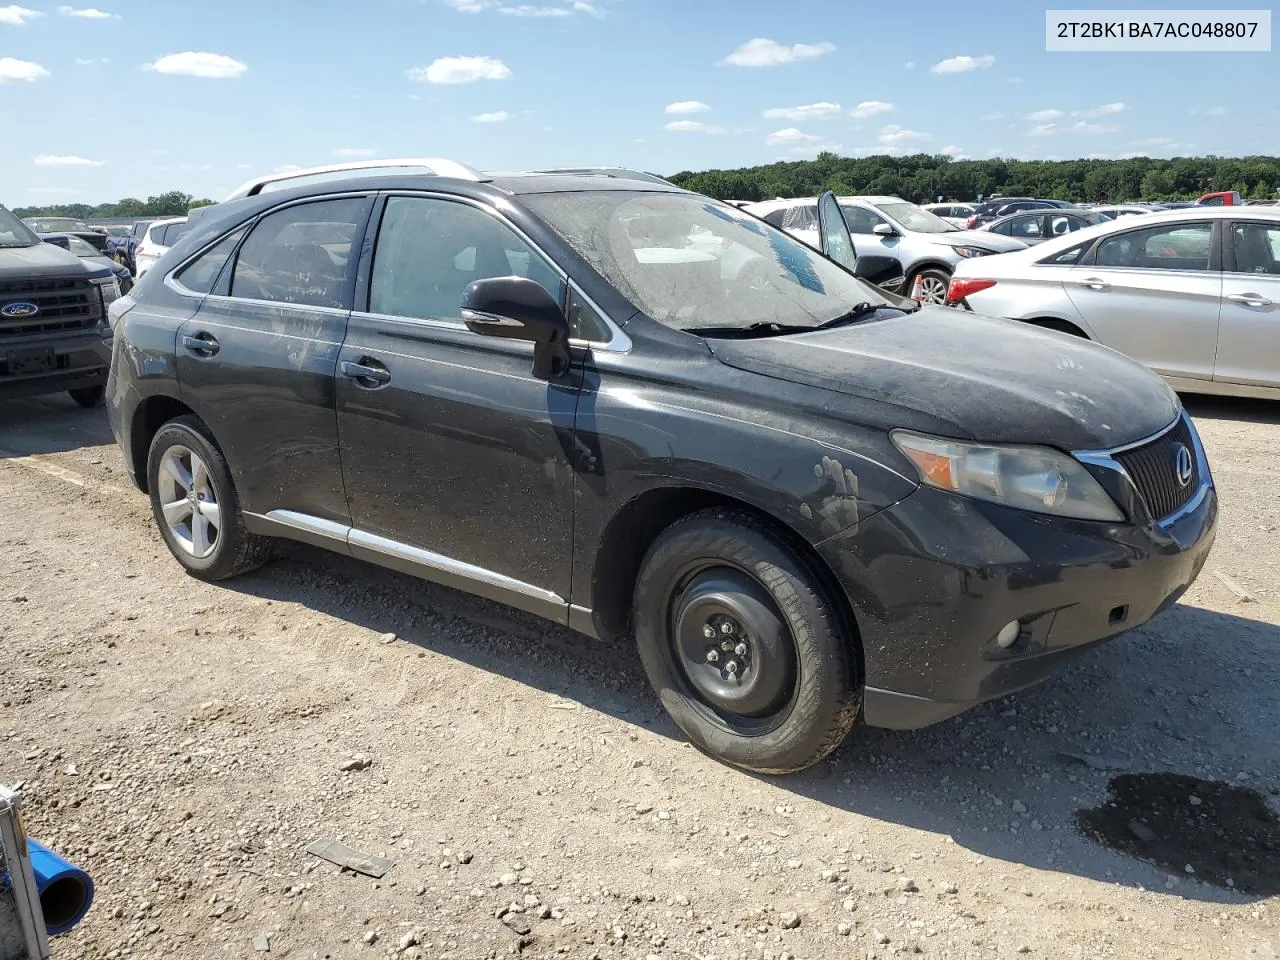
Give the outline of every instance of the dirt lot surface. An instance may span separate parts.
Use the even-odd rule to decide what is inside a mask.
[[[1247,872],[1276,850],[1198,849],[1206,836],[1274,843],[1265,824],[1197,829],[1185,863],[1160,866],[1082,836],[1076,813],[1103,804],[1116,773],[1174,773],[1256,790],[1252,809],[1219,784],[1185,800],[1225,817],[1277,808],[1280,774],[1280,405],[1190,400],[1210,453],[1224,510],[1209,568],[1180,604],[1146,627],[1095,650],[1043,686],[920,733],[857,730],[830,760],[799,776],[766,780],[723,767],[689,748],[650,695],[633,651],[600,645],[477,599],[305,547],[288,546],[274,565],[216,587],[185,577],[156,534],[145,498],[131,488],[103,417],[59,397],[0,405],[0,782],[25,782],[29,831],[91,871],[98,896],[88,920],[54,943],[56,958],[310,957],[484,958],[497,956],[778,960],[840,957],[1269,958],[1280,956],[1280,902],[1276,879]],[[343,871],[304,852],[324,838],[396,861],[381,881]],[[1168,777],[1163,800],[1177,805],[1191,782]],[[1164,859],[1182,859],[1176,835],[1156,837]],[[1187,821],[1166,811],[1148,820],[1156,826]],[[1137,822],[1130,848],[1141,852],[1146,824]]]

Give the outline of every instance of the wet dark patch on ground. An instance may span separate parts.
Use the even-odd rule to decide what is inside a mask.
[[[1280,895],[1280,821],[1261,795],[1252,790],[1221,782],[1168,773],[1124,774],[1111,779],[1109,800],[1097,808],[1077,812],[1077,822],[1084,835],[1107,847],[1146,860],[1185,876],[1189,864],[1196,878],[1221,887],[1264,896]]]

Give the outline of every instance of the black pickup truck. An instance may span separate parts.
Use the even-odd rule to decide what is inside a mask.
[[[94,407],[102,403],[110,358],[111,333],[106,308],[121,295],[112,269],[82,259],[53,244],[43,242],[30,228],[0,205],[0,400],[66,391],[83,407]]]

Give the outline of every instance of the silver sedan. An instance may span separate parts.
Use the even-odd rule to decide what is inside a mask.
[[[1047,241],[1028,250],[959,262],[949,287],[948,301],[981,313],[1024,321],[1098,341],[1144,362],[1166,378],[1175,388],[1189,392],[1280,398],[1280,209],[1264,207],[1201,207],[1122,218]]]

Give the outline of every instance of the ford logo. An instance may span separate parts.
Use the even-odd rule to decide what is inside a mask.
[[[1186,487],[1191,481],[1193,473],[1193,463],[1190,451],[1185,445],[1178,443],[1173,445],[1171,453],[1175,475],[1180,487]]]
[[[39,313],[40,309],[38,305],[31,302],[19,301],[5,304],[0,310],[0,316],[9,319],[21,319],[31,317]]]

